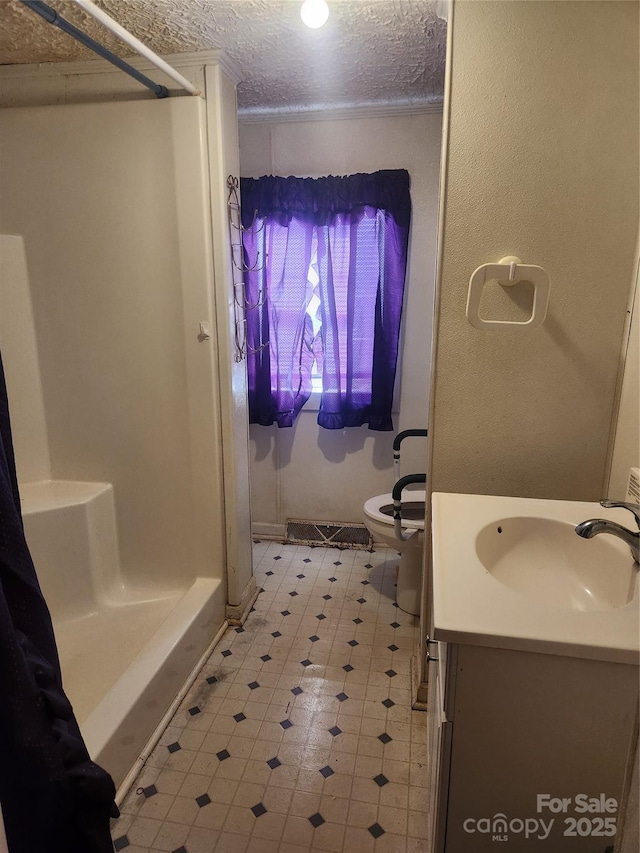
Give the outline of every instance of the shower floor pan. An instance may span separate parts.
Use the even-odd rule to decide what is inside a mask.
[[[224,622],[224,589],[220,579],[196,578],[184,589],[137,588],[124,581],[119,571],[113,492],[110,484],[49,481],[21,486],[22,508],[26,537],[52,617],[60,657],[65,691],[70,699],[92,758],[107,769],[120,786],[201,656]]]

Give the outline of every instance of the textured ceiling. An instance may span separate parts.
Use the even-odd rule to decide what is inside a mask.
[[[301,0],[98,0],[98,5],[160,55],[221,48],[240,70],[243,79],[238,88],[239,107],[244,111],[278,110],[395,103],[427,103],[441,100],[443,90],[446,23],[436,16],[436,0],[328,0],[331,12],[328,23],[318,31],[306,28],[299,17]],[[91,59],[96,56],[15,0],[0,0],[0,64],[49,62]],[[68,0],[49,0],[47,5],[121,56],[130,56],[133,51]]]

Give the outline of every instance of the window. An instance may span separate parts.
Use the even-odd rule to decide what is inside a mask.
[[[370,429],[393,430],[391,413],[405,275],[410,217],[409,175],[405,170],[318,179],[269,177],[242,180],[243,244],[247,269],[245,273],[250,422],[268,425],[291,426],[313,389],[322,391],[318,423],[329,430],[368,424]]]
[[[321,394],[323,389],[322,372],[322,361],[321,338],[320,334],[321,326],[320,312],[321,304],[317,289],[320,281],[318,272],[317,249],[317,241],[316,239],[307,276],[307,280],[313,291],[305,312],[311,320],[313,338],[314,342],[318,342],[314,347],[314,356],[311,371],[311,393]]]

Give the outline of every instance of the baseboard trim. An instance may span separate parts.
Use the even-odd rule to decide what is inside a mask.
[[[255,577],[252,575],[242,594],[240,603],[237,605],[226,604],[226,618],[230,626],[235,627],[241,626],[245,621],[259,593],[256,584]]]
[[[284,524],[267,523],[253,522],[252,527],[252,534],[254,538],[263,539],[268,539],[280,541],[284,541],[286,534],[286,525]]]

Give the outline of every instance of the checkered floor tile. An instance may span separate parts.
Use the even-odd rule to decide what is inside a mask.
[[[410,708],[410,662],[418,637],[417,620],[398,609],[394,602],[397,553],[382,548],[369,552],[285,545],[264,541],[254,543],[254,571],[261,591],[243,628],[230,628],[211,656],[124,801],[121,818],[112,826],[114,850],[141,853],[304,853],[311,850],[350,853],[427,853],[426,715]]]

